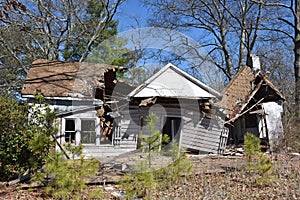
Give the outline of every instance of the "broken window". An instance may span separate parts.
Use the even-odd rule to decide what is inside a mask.
[[[65,122],[65,142],[75,143],[75,135],[76,134],[75,127],[75,120],[73,119],[66,119]]]
[[[102,117],[100,124],[102,130],[101,131],[100,140],[100,144],[106,145],[108,144],[112,144],[112,121],[111,117],[107,116],[105,117],[107,118]]]
[[[81,120],[81,139],[82,143],[87,144],[94,144],[96,140],[95,125],[95,120],[86,119],[82,119],[84,120]]]

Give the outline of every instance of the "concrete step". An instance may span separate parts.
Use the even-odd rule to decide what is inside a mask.
[[[92,145],[85,145],[84,148],[83,152],[84,152],[86,158],[94,157],[97,158],[110,157],[114,156],[118,156],[124,153],[127,153],[136,150],[136,144],[131,144],[123,145],[123,144],[119,146],[107,145],[100,146]]]

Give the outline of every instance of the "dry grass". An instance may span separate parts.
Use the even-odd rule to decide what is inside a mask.
[[[271,174],[260,175],[256,172],[246,170],[245,159],[240,157],[219,157],[195,158],[191,159],[195,166],[195,171],[189,180],[182,180],[182,183],[174,185],[167,190],[159,191],[158,189],[153,196],[157,199],[190,199],[188,200],[197,199],[245,199],[300,199],[300,156],[296,156],[283,154],[269,156],[274,164],[274,170]],[[46,195],[41,188],[31,188],[24,190],[20,189],[21,185],[7,187],[3,186],[0,189],[0,199],[51,199],[51,196]],[[93,191],[98,190],[102,191],[102,186],[89,186],[85,192],[88,200],[88,195]],[[103,196],[97,199],[114,199],[110,191],[104,192]],[[114,188],[119,188],[115,184]]]
[[[182,184],[178,185],[175,185],[167,191],[157,192],[156,197],[158,199],[218,199],[222,200],[227,199],[300,199],[300,169],[299,165],[300,157],[283,156],[279,156],[273,160],[275,167],[273,172],[269,174],[260,175],[256,172],[251,172],[243,168],[236,168],[236,171],[232,171],[223,173],[215,173],[207,175],[205,173],[201,174],[196,174]],[[224,163],[227,165],[230,163]]]

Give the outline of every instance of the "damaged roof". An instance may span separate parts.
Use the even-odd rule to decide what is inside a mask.
[[[233,78],[226,87],[222,91],[223,96],[222,100],[215,104],[223,109],[224,109],[224,113],[230,117],[228,118],[234,118],[238,114],[239,114],[243,111],[254,96],[260,98],[255,101],[267,102],[265,101],[272,101],[285,100],[284,96],[281,93],[273,84],[269,81],[267,76],[262,74],[259,70],[254,70],[250,67],[244,66]]]
[[[182,70],[170,63],[169,63],[150,78],[134,90],[127,96],[132,97],[142,97],[146,98],[153,97],[165,97],[188,98],[195,98],[193,99],[202,98],[212,98],[221,97],[220,93],[213,89],[203,83]]]
[[[34,95],[37,93],[42,93],[46,97],[53,97],[94,98],[94,88],[104,88],[104,73],[110,69],[114,70],[119,67],[105,64],[94,64],[78,62],[73,62],[53,61],[42,59],[38,59],[33,62],[25,80],[22,91],[22,94],[24,97]]]

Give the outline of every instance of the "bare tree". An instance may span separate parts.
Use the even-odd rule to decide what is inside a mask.
[[[263,4],[263,6],[269,8],[278,10],[282,10],[284,12],[278,13],[273,17],[269,24],[266,24],[262,30],[270,30],[279,34],[283,40],[289,39],[292,43],[293,47],[294,63],[294,67],[295,95],[294,93],[295,107],[294,112],[300,115],[300,0],[283,0],[281,1],[270,2],[268,1],[253,1],[258,4]]]
[[[6,25],[20,28],[20,30],[31,36],[32,40],[35,44],[37,48],[39,48],[46,58],[51,59],[61,59],[65,47],[63,46],[71,42],[77,41],[75,47],[82,46],[81,41],[85,42],[84,50],[78,61],[82,61],[86,58],[92,46],[102,35],[108,26],[116,12],[118,7],[124,0],[113,1],[107,0],[91,1],[81,1],[77,0],[73,1],[57,0],[53,0],[41,1],[43,0],[32,1],[28,1],[23,2],[27,9],[21,11],[12,9],[8,11],[10,15],[8,18],[2,18],[1,21]],[[97,6],[100,8],[89,8],[93,6]],[[89,9],[96,9],[90,12],[89,13]],[[95,17],[89,15],[97,15]]]
[[[264,17],[263,6],[262,4],[257,4],[249,0],[235,0],[231,1],[219,0],[206,1],[202,0],[190,0],[186,1],[178,0],[173,1],[157,0],[151,1],[145,0],[144,2],[152,8],[154,13],[153,18],[149,21],[151,25],[173,29],[182,30],[187,30],[192,31],[202,47],[208,49],[209,56],[216,66],[230,79],[240,67],[246,63],[246,59],[252,52],[255,47],[262,18]]]
[[[298,0],[296,0],[295,3],[295,8],[293,13],[294,19],[294,27],[293,25],[294,31],[294,45],[295,43],[294,52],[295,59],[294,63],[295,79],[295,95],[296,111],[300,117],[300,1]],[[287,22],[289,25],[288,21]]]
[[[21,5],[18,1],[6,1],[2,3],[0,19],[0,39],[1,65],[0,69],[10,69],[11,72],[21,70],[22,74],[26,73],[31,61],[37,58],[43,58],[53,60],[71,60],[84,61],[93,47],[94,47],[106,38],[117,33],[117,22],[113,20],[118,8],[125,0],[90,0],[86,1],[76,0],[24,0]],[[8,83],[2,81],[0,84],[4,86]],[[21,79],[23,75],[17,77]]]
[[[269,43],[264,43],[263,45],[259,45],[257,52],[260,58],[261,62],[262,69],[268,77],[277,88],[282,92],[286,99],[284,109],[286,116],[294,112],[294,94],[295,90],[294,83],[293,68],[291,65],[291,61],[295,58],[291,52],[294,50],[285,47],[287,46],[284,44],[279,45],[278,43],[274,43],[270,41]]]
[[[26,11],[26,6],[22,3],[20,1],[12,0],[1,0],[0,3],[0,18],[7,17],[5,18],[9,17],[8,11],[13,9],[15,10],[19,10]]]

